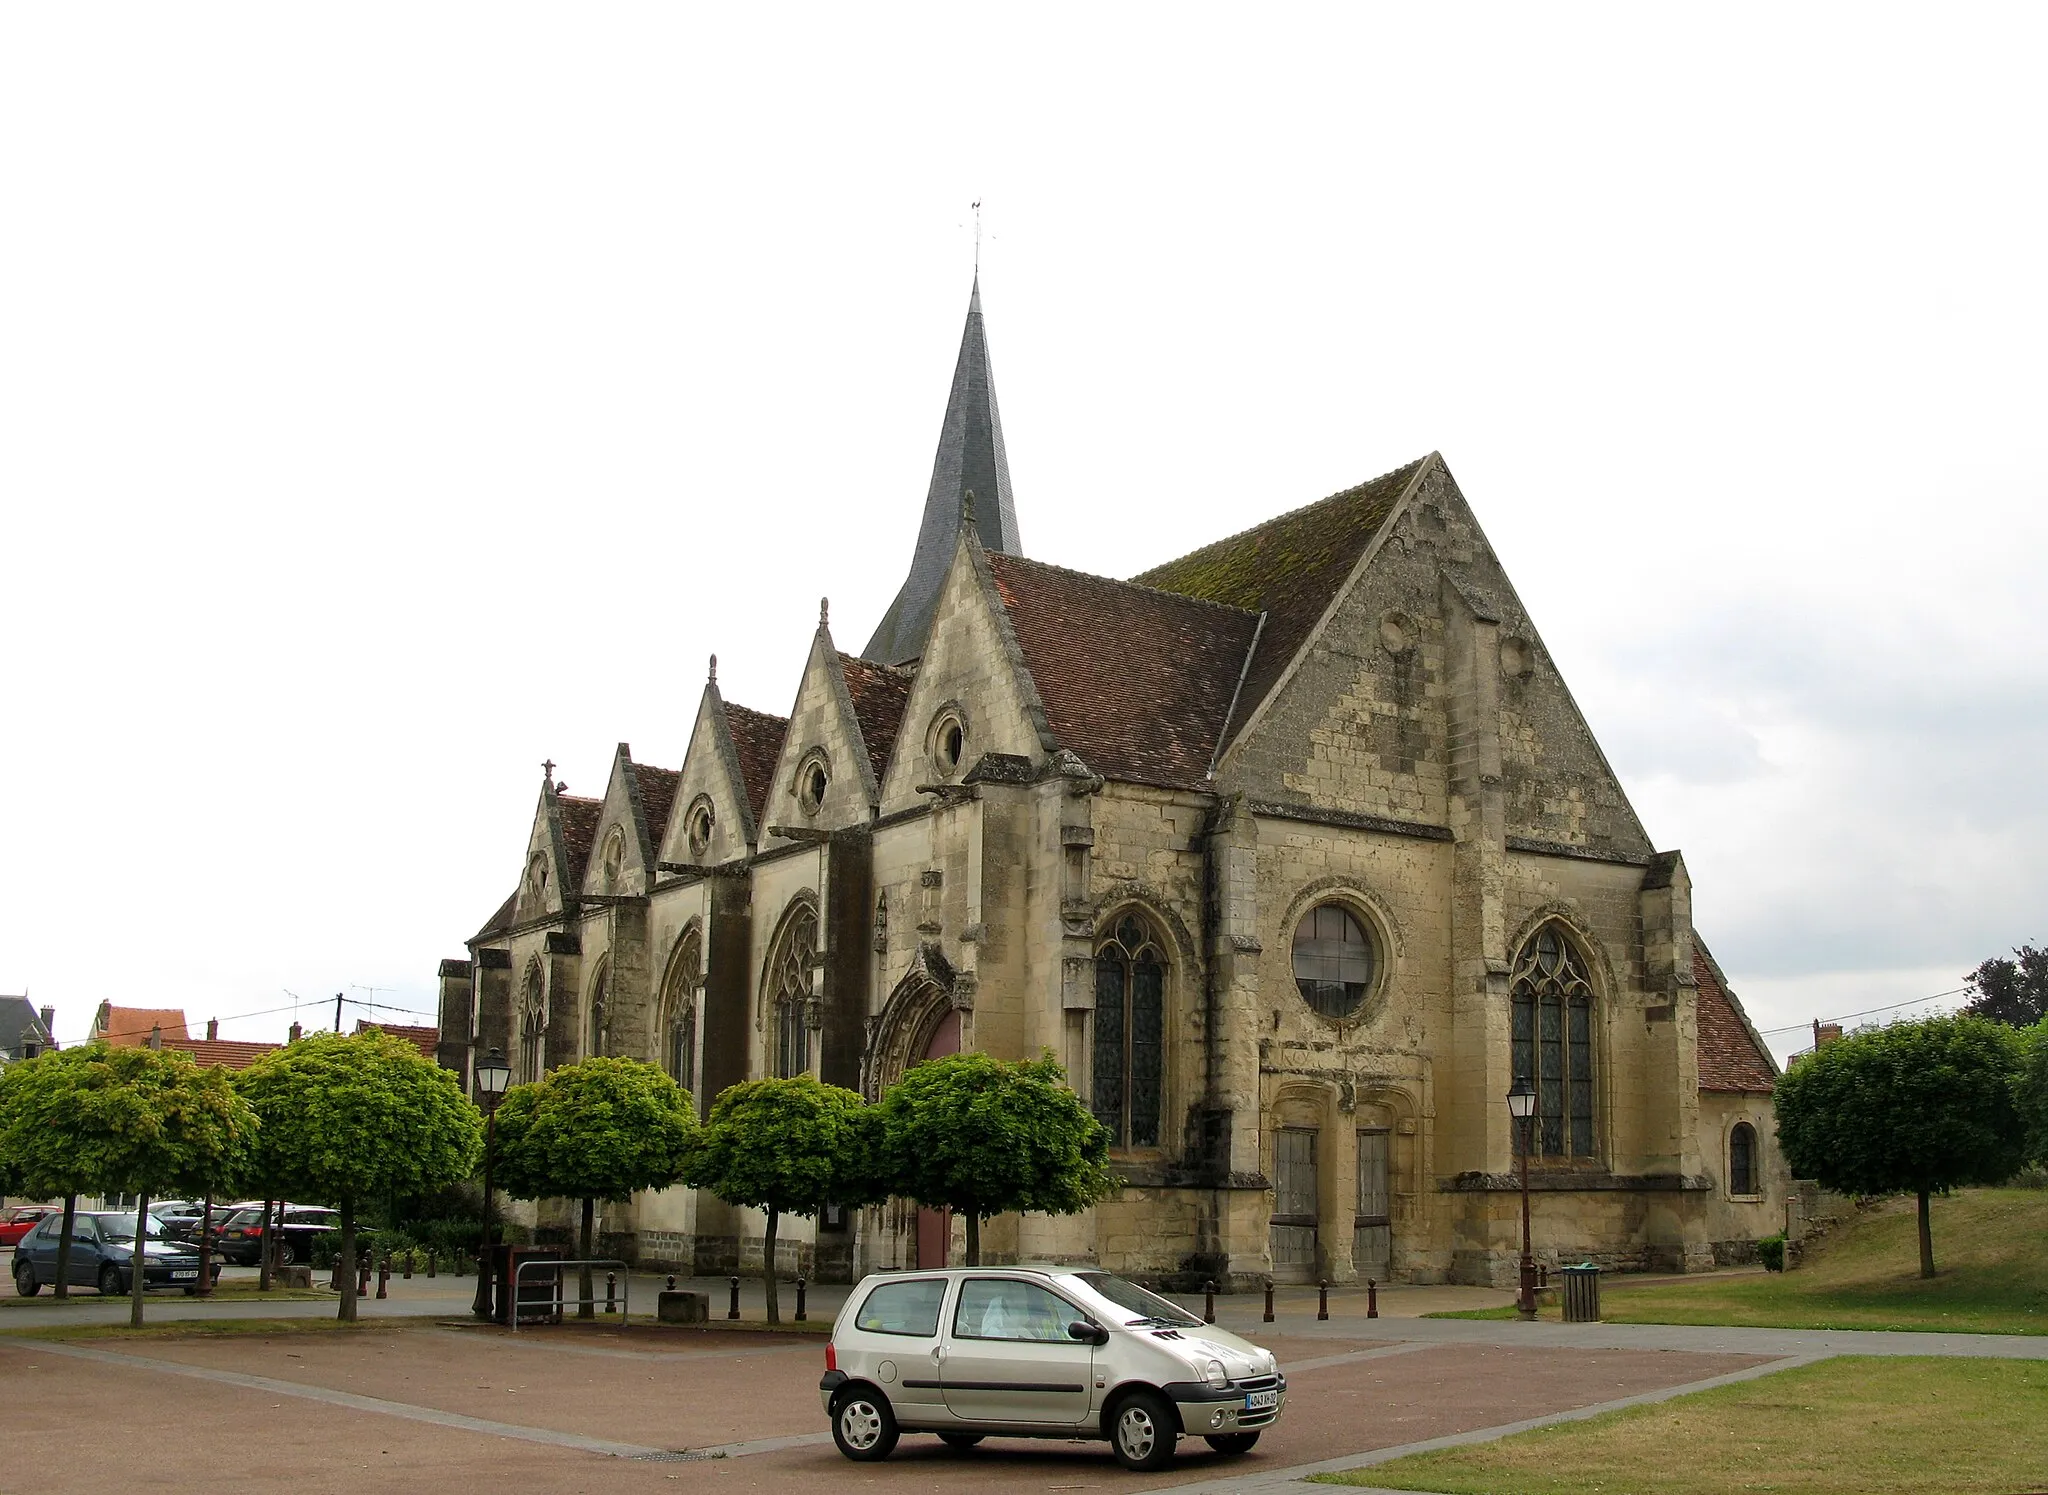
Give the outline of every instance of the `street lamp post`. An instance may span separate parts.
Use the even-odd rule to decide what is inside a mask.
[[[1535,1294],[1535,1269],[1531,1247],[1528,1157],[1531,1124],[1536,1104],[1536,1094],[1528,1076],[1517,1076],[1506,1099],[1517,1131],[1521,1202],[1522,1242],[1519,1269],[1518,1315],[1524,1321],[1533,1321],[1537,1314]]]
[[[490,1250],[493,1218],[492,1168],[496,1110],[510,1080],[510,1070],[498,1048],[493,1047],[486,1058],[475,1065],[474,1076],[477,1099],[486,1113],[487,1121],[484,1172],[483,1228],[481,1249],[478,1254],[478,1278],[473,1307],[473,1315],[486,1321],[492,1317],[493,1299]]]

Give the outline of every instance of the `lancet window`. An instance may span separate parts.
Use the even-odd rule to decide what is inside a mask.
[[[787,918],[768,966],[766,1000],[774,1041],[774,1074],[785,1078],[805,1074],[810,1066],[810,1033],[808,1021],[812,974],[817,958],[818,925],[815,910],[808,903],[801,905]]]
[[[543,974],[539,962],[534,960],[527,969],[522,998],[520,1016],[517,1082],[528,1083],[539,1080],[544,1073],[547,1012]]]
[[[1167,967],[1162,948],[1147,924],[1134,914],[1123,915],[1097,950],[1091,1109],[1110,1131],[1114,1147],[1149,1147],[1159,1145],[1164,1063],[1164,993]]]
[[[1595,1152],[1593,991],[1584,959],[1562,927],[1553,921],[1542,926],[1527,942],[1515,962],[1512,981],[1512,1077],[1532,1081],[1538,1101],[1531,1142],[1532,1154],[1561,1158],[1592,1158]]]

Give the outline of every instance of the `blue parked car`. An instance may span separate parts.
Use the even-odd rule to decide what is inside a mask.
[[[131,1291],[134,1254],[135,1214],[131,1212],[82,1212],[75,1215],[68,1274],[71,1285],[96,1287],[102,1296],[119,1296]],[[196,1248],[165,1237],[161,1223],[153,1215],[145,1221],[144,1288],[178,1287],[195,1294],[199,1279],[199,1254]],[[15,1248],[13,1269],[16,1291],[23,1297],[35,1296],[46,1285],[55,1286],[63,1218],[60,1210],[43,1219]],[[220,1267],[213,1265],[211,1274],[217,1279]]]

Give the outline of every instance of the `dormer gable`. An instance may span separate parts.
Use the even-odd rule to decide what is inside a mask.
[[[597,827],[588,858],[581,872],[581,889],[587,896],[643,896],[652,886],[657,840],[667,825],[678,775],[673,772],[634,764],[628,743],[616,747],[611,774],[597,819]]]
[[[670,789],[670,806],[664,825],[654,829],[659,862],[672,867],[721,865],[747,856],[761,843],[760,816],[786,725],[784,719],[724,701],[717,683],[715,656],[702,696],[682,768]]]
[[[545,777],[530,833],[525,866],[517,898],[517,923],[562,915],[580,887],[602,808],[602,801],[567,794],[553,778],[551,772]]]
[[[851,661],[855,683],[849,684],[849,661],[835,647],[823,608],[768,792],[765,814],[766,845],[780,843],[771,828],[781,826],[826,831],[869,821],[880,802],[879,774],[870,743],[871,732],[878,751],[887,752],[910,690],[908,674],[864,661]],[[861,708],[868,707],[865,725]]]

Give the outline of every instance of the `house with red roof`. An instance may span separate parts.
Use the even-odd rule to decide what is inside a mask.
[[[1512,1282],[1520,1248],[1519,1177],[1526,1154],[1539,1259],[1685,1271],[1743,1257],[1782,1223],[1786,1181],[1770,1118],[1776,1067],[1693,925],[1689,871],[1638,817],[1443,455],[1434,453],[1304,506],[1247,494],[1249,527],[1165,561],[1104,555],[1097,575],[1025,555],[977,288],[971,297],[915,548],[900,591],[858,655],[840,649],[826,604],[782,710],[729,702],[711,660],[680,765],[643,765],[620,743],[597,792],[577,795],[547,762],[511,893],[440,971],[444,1063],[498,1048],[522,1080],[593,1054],[659,1062],[703,1104],[752,1076],[806,1074],[877,1097],[913,1063],[964,1048],[1016,1059],[1050,1050],[1108,1135],[1123,1194],[1075,1217],[998,1217],[981,1232],[985,1260],[1080,1260],[1159,1282]],[[900,1202],[782,1228],[796,1266],[825,1279],[958,1260],[963,1222]],[[677,1188],[640,1197],[607,1219],[609,1239],[648,1263],[724,1273],[760,1259],[761,1217]],[[1525,1137],[1504,1102],[1517,1086],[1534,1096]],[[650,681],[674,679],[670,662],[650,653]]]

